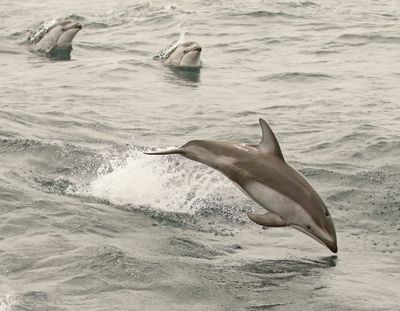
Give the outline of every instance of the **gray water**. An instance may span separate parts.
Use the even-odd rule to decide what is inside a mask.
[[[400,303],[400,166],[400,5],[398,1],[199,1],[149,2],[127,1],[2,1],[0,8],[0,310],[398,310]],[[144,149],[180,145],[191,139],[211,139],[256,143],[260,140],[259,117],[265,118],[276,133],[286,160],[306,176],[328,205],[336,226],[339,250],[337,256],[305,235],[291,228],[263,229],[246,218],[246,210],[261,210],[218,172],[180,157],[152,157],[141,154]],[[71,61],[55,62],[28,52],[24,42],[29,32],[42,23],[64,17],[79,22],[84,26],[75,38]],[[156,54],[179,36],[201,43],[203,66],[198,74],[173,70],[152,59]]]

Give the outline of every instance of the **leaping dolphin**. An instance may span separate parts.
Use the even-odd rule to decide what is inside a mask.
[[[322,199],[302,175],[285,162],[278,142],[271,129],[263,119],[259,119],[262,130],[262,141],[257,145],[248,145],[236,143],[212,141],[208,140],[192,140],[180,147],[163,151],[145,152],[145,154],[158,155],[179,154],[190,159],[207,165],[221,172],[233,182],[252,199],[270,212],[259,215],[249,212],[248,217],[257,224],[269,227],[280,227],[291,226],[308,235],[327,247],[334,253],[338,251],[336,234],[332,218]]]
[[[202,47],[198,43],[194,42],[180,41],[174,41],[158,55],[154,58],[161,60],[161,62],[168,66],[183,68],[199,68],[201,65],[200,54],[201,56]]]
[[[70,54],[72,50],[72,41],[76,34],[80,31],[82,27],[79,23],[67,20],[55,23],[47,29],[45,29],[36,36],[34,36],[30,42],[29,50],[32,52],[37,53],[56,60],[70,60],[71,57]]]

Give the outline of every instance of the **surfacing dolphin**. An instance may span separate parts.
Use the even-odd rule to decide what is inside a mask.
[[[248,217],[257,224],[269,227],[282,227],[291,226],[308,235],[327,247],[334,253],[338,251],[336,234],[333,222],[330,214],[322,199],[302,175],[286,163],[283,156],[278,142],[273,132],[264,120],[259,120],[262,130],[262,141],[257,145],[248,145],[235,143],[204,140],[192,140],[180,147],[164,151],[150,152],[144,152],[147,154],[156,155],[179,154],[190,159],[207,165],[221,172],[243,190],[246,194],[270,212],[260,215],[248,212]]]
[[[202,49],[198,43],[194,42],[180,41],[174,41],[158,55],[154,58],[162,61],[162,63],[168,66],[183,68],[200,68],[201,64],[200,56]]]
[[[43,55],[52,59],[57,60],[71,60],[72,41],[75,36],[82,28],[81,24],[67,20],[63,20],[65,21],[58,22],[52,25],[48,28],[44,29],[32,38],[30,42],[29,50],[40,55]]]

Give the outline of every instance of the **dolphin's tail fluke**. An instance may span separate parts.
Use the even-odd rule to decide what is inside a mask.
[[[180,148],[174,148],[170,149],[157,151],[148,151],[144,152],[144,154],[151,155],[161,155],[178,154],[182,154],[185,152]]]

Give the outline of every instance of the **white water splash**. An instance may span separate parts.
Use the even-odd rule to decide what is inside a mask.
[[[179,42],[181,43],[185,41],[186,29],[185,22],[187,21],[183,21],[179,26],[180,30],[180,37],[178,41]]]
[[[106,172],[109,164],[99,169],[98,177],[77,193],[106,200],[117,205],[130,205],[144,207],[160,211],[193,214],[205,208],[227,204],[231,206],[232,202],[226,202],[226,199],[235,200],[242,197],[234,186],[221,174],[203,165],[198,164],[178,156],[150,156],[136,150],[131,152],[126,161],[116,160],[112,164],[113,168],[112,172]]]
[[[173,41],[163,50],[157,55],[153,58],[159,60],[163,60],[169,57],[170,54],[177,48],[180,43],[180,41]]]
[[[163,60],[169,57],[169,56],[179,45],[185,41],[185,36],[186,32],[185,27],[185,22],[182,22],[179,27],[180,31],[180,36],[179,40],[175,40],[171,42],[168,46],[157,55],[153,58],[159,60]]]
[[[60,17],[56,17],[52,19],[41,24],[35,29],[28,33],[28,34],[25,41],[29,43],[35,43],[41,39],[47,32],[49,28],[50,28],[55,24],[61,20],[61,18]]]
[[[13,296],[8,294],[2,297],[0,297],[0,311],[10,311],[12,310],[14,305],[16,305],[16,301],[14,297]]]

